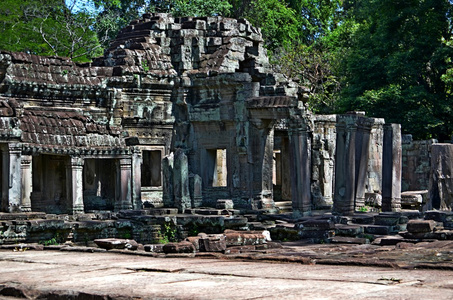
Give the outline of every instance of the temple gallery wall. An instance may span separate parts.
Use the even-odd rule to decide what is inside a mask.
[[[291,201],[293,211],[307,216],[315,209],[331,209],[335,214],[348,215],[365,206],[379,204],[383,211],[398,211],[405,205],[408,192],[427,208],[452,210],[452,145],[428,141],[412,141],[410,136],[401,135],[400,124],[386,124],[384,119],[367,117],[360,112],[338,115],[313,115],[304,106],[305,90],[271,69],[260,32],[246,21],[219,17],[197,18],[176,18],[163,14],[153,14],[133,22],[121,32],[105,55],[88,64],[77,64],[65,58],[43,57],[22,53],[0,52],[0,171],[1,211],[6,212],[24,212],[35,211],[58,214],[76,214],[97,211],[113,211],[159,207],[177,208],[180,213],[194,207],[215,207],[218,200],[231,199],[235,208],[247,210],[275,210],[278,201]]]

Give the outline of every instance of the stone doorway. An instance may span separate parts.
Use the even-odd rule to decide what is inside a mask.
[[[67,195],[67,167],[69,160],[69,156],[41,154],[33,157],[32,169],[33,179],[33,187],[31,195],[31,203],[33,211],[42,211],[48,213],[57,213],[55,214],[67,213],[71,208]]]
[[[117,191],[117,161],[114,159],[85,159],[83,173],[83,200],[85,212],[104,210],[113,210],[114,208]]]

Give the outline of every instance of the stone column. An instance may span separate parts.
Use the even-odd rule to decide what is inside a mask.
[[[21,195],[21,201],[20,210],[24,212],[31,212],[31,204],[32,182],[32,155],[23,155],[21,163],[22,180],[21,184],[22,188]]]
[[[402,155],[402,151],[401,146],[402,142],[401,135],[401,124],[385,124],[384,127],[383,150],[382,181],[382,211],[401,211],[401,189]]]
[[[125,210],[133,208],[132,197],[132,191],[131,187],[132,187],[131,181],[132,177],[132,158],[123,158],[119,160],[119,177],[117,182],[119,183],[119,194],[116,201],[115,206],[115,210]]]
[[[173,181],[174,195],[175,204],[178,209],[179,213],[184,213],[187,208],[191,208],[191,203],[189,187],[189,180],[188,159],[183,150],[177,149],[174,156]]]
[[[335,189],[333,209],[333,213],[341,215],[350,215],[354,213],[355,203],[355,192],[356,188],[355,175],[356,170],[355,163],[355,151],[356,127],[352,125],[348,125],[343,122],[338,122],[337,127],[336,163],[335,174]]]
[[[290,152],[289,139],[286,137],[282,139],[281,157],[282,161],[281,163],[282,167],[281,178],[281,189],[282,199],[285,200],[291,200],[291,168],[292,162],[291,164],[290,157],[291,157]]]
[[[142,158],[141,153],[138,149],[134,149],[134,153],[132,155],[132,198],[133,208],[137,210],[138,210],[142,209],[141,190],[141,170]]]
[[[453,210],[453,196],[451,192],[453,189],[453,159],[452,161],[453,153],[453,144],[433,144],[431,147],[431,174],[429,190],[430,202],[428,203],[428,207],[441,210],[448,211]]]
[[[192,207],[200,207],[202,204],[202,177],[197,174],[191,174],[189,177],[190,191],[191,195]]]
[[[16,212],[20,211],[21,200],[21,186],[22,182],[21,175],[21,156],[22,144],[12,143],[8,144],[9,156],[8,193],[8,212]]]
[[[73,214],[84,213],[83,192],[83,171],[84,159],[80,157],[70,157],[69,162],[67,166],[67,194],[69,201],[70,199],[69,205],[70,205],[69,209]]]
[[[307,126],[300,120],[295,120],[290,126],[289,131],[290,147],[291,173],[291,196],[293,211],[295,212],[299,212],[303,215],[311,215],[311,142]]]
[[[163,185],[163,201],[164,207],[174,207],[174,201],[173,178],[173,169],[174,157],[172,152],[171,154],[163,158],[162,163]]]
[[[371,127],[371,123],[367,120],[361,117],[358,121],[362,124],[359,124],[356,139],[356,164],[355,162],[356,170],[356,184],[355,207],[365,207],[365,195],[366,191],[368,166],[369,154],[369,150]]]

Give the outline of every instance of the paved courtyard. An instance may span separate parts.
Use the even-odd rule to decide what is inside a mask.
[[[54,251],[32,251],[18,252],[2,250],[0,254],[0,298],[5,299],[29,298],[62,299],[231,299],[453,299],[453,272],[443,270],[386,268],[351,266],[313,265],[293,263],[232,260],[208,258],[161,258],[113,253],[89,253]]]

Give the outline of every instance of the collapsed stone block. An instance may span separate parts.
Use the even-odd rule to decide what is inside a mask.
[[[223,234],[212,234],[214,235],[210,235],[204,236],[199,238],[199,250],[202,252],[224,252],[227,246],[226,241],[225,235]]]
[[[266,243],[270,238],[270,234],[268,230],[262,231],[249,231],[251,232],[241,231],[226,230],[224,231],[227,246],[253,245]]]
[[[104,239],[95,239],[94,242],[98,247],[109,250],[114,249],[120,249],[137,250],[138,246],[137,242],[133,240],[125,239],[108,238]]]
[[[435,222],[432,220],[410,220],[407,224],[407,231],[411,233],[421,233],[432,232],[435,226]]]
[[[195,252],[195,248],[193,244],[191,242],[187,241],[181,241],[183,242],[175,243],[169,243],[164,245],[162,251],[167,254],[172,253],[193,253]]]

